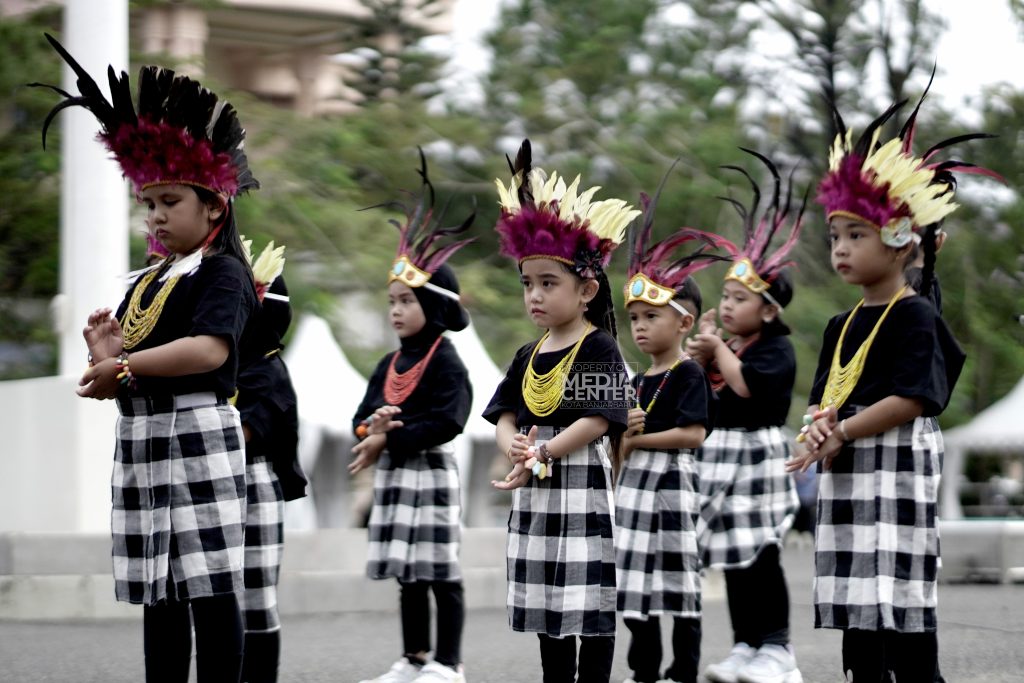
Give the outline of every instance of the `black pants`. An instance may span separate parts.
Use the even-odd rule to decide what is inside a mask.
[[[725,575],[728,603],[735,643],[745,643],[754,648],[767,644],[787,645],[789,641],[789,603],[788,590],[780,559],[779,546],[771,545],[762,550],[753,564],[746,568],[726,570]]]
[[[661,638],[660,622],[658,617],[652,616],[646,621],[627,619],[623,620],[632,635],[627,657],[628,665],[634,673],[633,678],[637,683],[655,683],[662,678],[660,668],[663,656]],[[673,621],[673,631],[672,642],[674,659],[672,665],[665,671],[664,678],[683,683],[697,683],[701,640],[701,621],[697,619],[675,617]]]
[[[270,632],[257,632],[245,631],[245,650],[244,654],[241,679],[242,683],[277,683],[278,677],[281,643],[280,630]]]
[[[868,631],[851,629],[843,631],[843,670],[854,683],[877,683],[891,681],[890,672],[898,683],[933,683],[943,680],[938,672],[937,654],[938,646],[936,632],[914,633],[903,633],[892,631]]]
[[[538,634],[539,639],[544,683],[608,683],[611,672],[615,640],[614,636],[581,636],[579,650],[579,667],[577,673],[577,649],[575,636],[556,638],[543,634]]]
[[[236,683],[240,680],[243,650],[243,630],[239,604],[234,593],[194,599],[189,602],[169,602],[144,607],[144,646],[146,669],[146,683],[188,683],[191,656],[192,620],[195,624],[197,679],[199,683]]]
[[[437,611],[437,646],[433,660],[455,669],[461,662],[461,640],[465,616],[463,586],[461,581],[451,582],[400,582],[400,607],[405,655],[414,661],[417,653],[431,651],[429,590],[433,590]]]

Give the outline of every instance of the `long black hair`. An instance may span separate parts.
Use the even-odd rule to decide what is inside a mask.
[[[229,199],[225,202],[222,196],[206,188],[190,185],[202,203],[211,208],[224,206],[224,213],[220,220],[220,229],[210,246],[213,253],[230,255],[240,261],[253,284],[253,291],[255,292],[254,278],[251,266],[245,254],[237,226],[233,200]]]
[[[934,278],[934,271],[936,259],[937,249],[936,239],[939,228],[939,223],[932,223],[926,227],[922,238],[921,247],[924,258],[924,262],[921,274],[921,281],[918,293],[921,297],[929,298],[931,291]]]
[[[599,288],[595,296],[589,303],[584,312],[584,317],[594,325],[608,332],[612,337],[617,339],[617,328],[614,310],[614,303],[610,284],[607,276],[602,270],[596,278]]]

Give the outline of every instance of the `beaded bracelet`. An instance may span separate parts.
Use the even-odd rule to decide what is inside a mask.
[[[369,434],[369,418],[367,418],[362,420],[356,428],[355,433],[356,437],[362,440],[366,438]]]
[[[120,383],[130,389],[136,389],[136,379],[130,368],[128,358],[128,353],[123,351],[118,357],[115,366],[118,373],[116,376]]]
[[[537,447],[531,446],[528,450],[530,457],[525,461],[524,466],[541,480],[551,476],[553,469],[554,458],[549,452],[545,443]]]

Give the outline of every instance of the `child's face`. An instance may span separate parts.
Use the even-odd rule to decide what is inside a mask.
[[[425,325],[425,315],[419,302],[411,288],[396,279],[391,282],[388,288],[388,297],[389,319],[391,325],[395,330],[399,338],[405,338],[416,334],[422,330]]]
[[[146,223],[147,227],[161,244],[165,246],[170,252],[183,255],[191,253],[206,240],[212,229],[212,221],[218,219],[224,213],[222,208],[211,209],[208,205],[201,201],[195,191],[187,185],[174,184],[172,185],[155,185],[142,191],[141,198],[148,208]]]
[[[904,260],[911,249],[910,245],[900,249],[891,248],[882,243],[879,231],[872,226],[860,221],[844,216],[835,216],[829,222],[829,240],[831,248],[831,265],[845,282],[856,285],[871,285],[891,274],[895,268],[902,272]]]
[[[694,320],[692,315],[683,315],[671,306],[656,306],[640,301],[634,301],[627,306],[633,340],[639,349],[646,354],[651,355],[660,354],[673,348],[679,349],[682,341],[692,328]]]
[[[723,328],[732,335],[744,337],[749,336],[759,331],[765,323],[773,319],[777,313],[775,307],[765,302],[761,295],[752,291],[742,284],[734,280],[728,280],[724,283],[719,308],[719,314]]]
[[[582,282],[559,262],[549,259],[537,258],[524,261],[521,267],[521,280],[523,287],[524,304],[531,319],[538,327],[549,328],[561,326],[581,317],[586,304],[593,298],[597,290],[597,283],[593,281]]]

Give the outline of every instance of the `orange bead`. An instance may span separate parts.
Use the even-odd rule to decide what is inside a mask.
[[[357,437],[361,439],[365,438],[368,434],[368,428],[366,424],[359,424],[356,428],[355,432]]]

